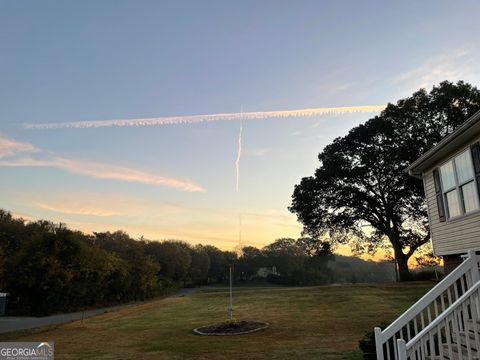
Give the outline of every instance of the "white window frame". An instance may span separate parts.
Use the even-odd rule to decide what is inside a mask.
[[[461,218],[480,211],[480,200],[478,191],[478,187],[475,174],[475,170],[471,151],[470,147],[453,156],[439,166],[439,175],[441,186],[442,195],[444,204],[446,219],[449,220],[453,220]],[[468,154],[472,168],[473,173],[473,177],[470,179],[461,183],[459,183],[455,158],[456,158],[466,152]],[[466,212],[465,205],[463,200],[462,187],[467,184],[473,182],[476,199],[477,208]],[[441,168],[450,161],[452,164],[455,182],[455,187],[450,187],[447,191],[444,187]],[[460,210],[460,214],[454,217],[451,217],[447,198],[446,194],[452,191],[455,191],[458,199]]]

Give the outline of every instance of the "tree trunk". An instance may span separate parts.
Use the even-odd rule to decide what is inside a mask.
[[[401,249],[395,249],[395,258],[397,263],[398,269],[399,280],[400,282],[404,281],[408,281],[410,278],[410,273],[408,267],[408,257],[403,253]]]

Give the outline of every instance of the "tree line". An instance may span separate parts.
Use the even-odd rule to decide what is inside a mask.
[[[233,266],[235,281],[249,281],[259,276],[259,270],[264,269],[263,277],[270,282],[286,285],[314,285],[338,282],[391,281],[393,277],[384,269],[393,267],[388,263],[367,262],[340,257],[336,260],[329,243],[311,238],[292,239],[288,238],[279,239],[261,249],[248,246],[242,248],[240,252],[224,251],[210,245],[192,245],[179,240],[150,241],[143,238],[134,239],[122,231],[87,234],[69,229],[64,225],[43,220],[28,222],[0,209],[0,292],[9,292],[8,309],[11,314],[42,315],[144,300],[170,293],[179,287],[228,282],[229,266]]]
[[[9,212],[0,209],[0,291],[9,293],[8,307],[11,312],[28,315],[40,315],[149,299],[172,291],[180,285],[194,285],[225,280],[228,264],[237,258],[233,252],[224,252],[212,246],[193,246],[183,241],[168,241],[158,242],[132,238],[123,231],[94,233],[90,235],[69,229],[64,225],[45,221],[27,222],[22,219],[13,217]]]

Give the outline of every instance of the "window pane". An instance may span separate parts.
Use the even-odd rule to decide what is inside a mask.
[[[462,192],[462,196],[465,209],[465,213],[470,211],[475,210],[478,208],[478,204],[477,197],[475,190],[475,182],[473,181],[461,187]]]
[[[447,193],[446,194],[446,200],[448,213],[449,217],[455,217],[460,215],[460,207],[457,190],[454,190]]]
[[[469,180],[473,179],[474,174],[473,167],[470,155],[468,151],[465,151],[465,152],[459,155],[455,158],[455,164],[459,183],[462,183]]]
[[[442,182],[443,189],[444,191],[449,189],[455,186],[456,185],[454,172],[453,163],[454,162],[450,161],[449,162],[443,165],[440,169],[441,178]]]

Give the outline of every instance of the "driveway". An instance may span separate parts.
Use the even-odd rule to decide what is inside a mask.
[[[76,320],[80,320],[80,319],[94,316],[128,307],[144,304],[143,303],[135,303],[110,307],[84,311],[85,312],[78,312],[54,315],[42,317],[22,317],[0,316],[0,333],[4,333],[35,328],[40,327],[65,323]],[[191,295],[197,291],[197,289],[182,289],[175,294],[168,297],[187,296]]]
[[[0,317],[0,333],[4,333],[51,325],[59,324],[82,319],[82,312],[76,312],[72,313],[60,314],[42,317],[14,317],[6,316]],[[84,318],[90,317],[108,312],[117,310],[126,306],[117,306],[113,307],[90,310],[83,312]]]

